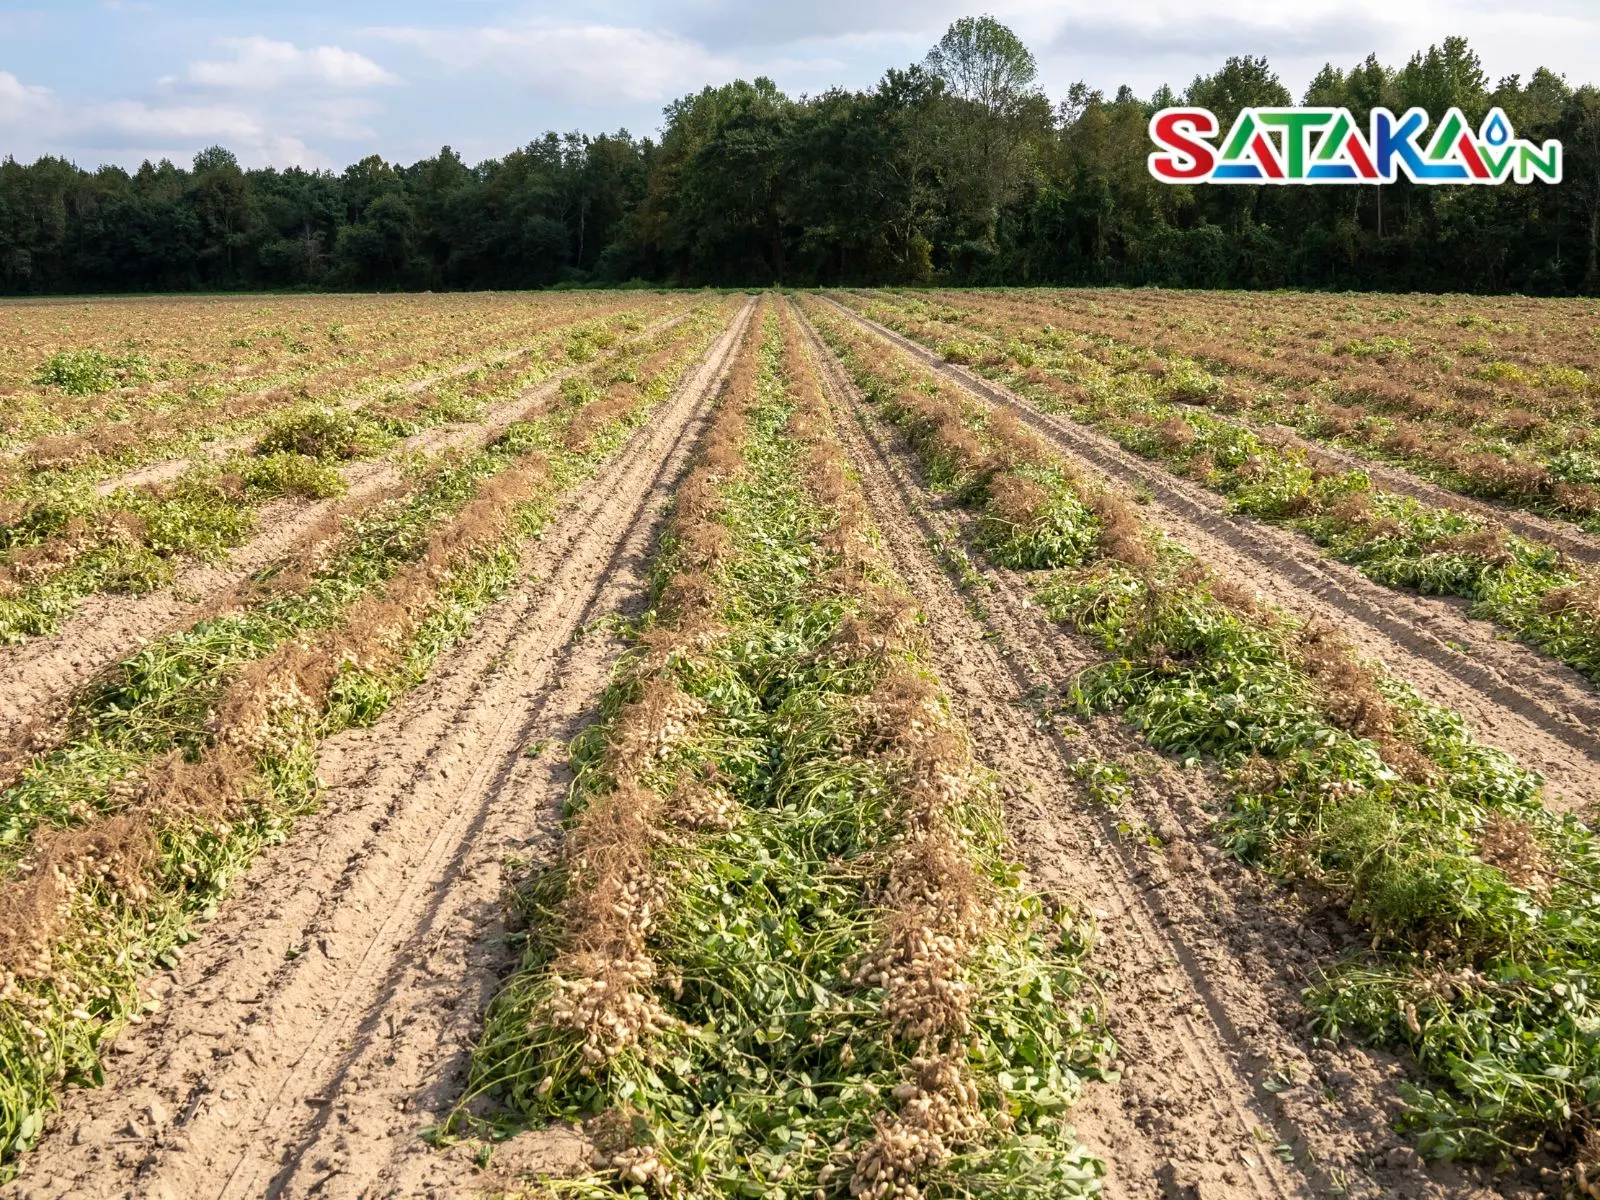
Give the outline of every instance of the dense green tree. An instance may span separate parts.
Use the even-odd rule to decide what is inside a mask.
[[[200,222],[205,242],[199,258],[210,267],[211,281],[226,286],[236,282],[235,255],[249,245],[250,233],[256,214],[249,184],[234,155],[223,147],[214,146],[196,154],[190,187],[193,209]]]
[[[245,170],[224,147],[203,150],[187,169],[167,161],[87,172],[60,158],[0,162],[0,291],[19,293],[284,287],[515,288],[642,279],[674,284],[993,283],[1506,290],[1545,294],[1600,293],[1600,92],[1542,69],[1490,83],[1467,41],[1450,36],[1393,68],[1370,56],[1348,68],[1327,64],[1307,86],[1304,103],[1347,107],[1364,123],[1374,108],[1460,108],[1475,122],[1498,105],[1526,138],[1564,142],[1566,182],[1558,186],[1440,187],[1410,185],[1307,188],[1164,186],[1148,174],[1148,123],[1155,110],[1180,102],[1170,86],[1143,100],[1125,86],[1110,96],[1076,83],[1055,106],[1042,93],[1029,47],[991,16],[957,20],[919,64],[889,69],[875,87],[790,98],[766,78],[705,87],[666,106],[661,140],[548,132],[501,158],[470,165],[450,148],[405,167],[370,155],[343,171]],[[1238,56],[1190,81],[1181,100],[1213,108],[1226,126],[1245,105],[1284,105],[1292,99],[1265,58]]]
[[[1030,149],[1049,124],[1048,103],[1036,87],[1037,69],[1034,56],[1013,32],[990,16],[957,20],[926,57],[926,70],[944,84],[943,123],[947,137],[946,188],[955,205],[976,215],[986,245],[993,247],[1001,210],[1018,197],[1030,168]]]
[[[1228,59],[1222,69],[1212,75],[1195,77],[1184,95],[1184,103],[1208,108],[1213,111],[1224,129],[1228,129],[1244,107],[1286,106],[1292,103],[1292,98],[1264,57],[1235,56]]]

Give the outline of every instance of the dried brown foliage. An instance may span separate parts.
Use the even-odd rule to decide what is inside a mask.
[[[1439,538],[1428,544],[1426,550],[1431,553],[1456,554],[1479,559],[1490,565],[1503,565],[1512,561],[1513,556],[1507,542],[1507,531],[1500,527],[1489,527],[1481,530]]]
[[[1503,410],[1498,417],[1497,424],[1510,436],[1520,440],[1531,436],[1548,425],[1547,418],[1523,409],[1513,409]]]
[[[919,610],[913,600],[902,591],[874,585],[856,579],[846,593],[862,597],[864,612],[859,616],[847,616],[833,636],[818,651],[819,656],[830,662],[845,663],[873,660],[885,666],[911,649],[921,649],[923,638]]]
[[[1399,422],[1383,443],[1383,449],[1388,453],[1397,457],[1408,458],[1424,456],[1432,449],[1433,443],[1427,435],[1427,428],[1407,422]]]
[[[1295,651],[1297,663],[1318,688],[1325,708],[1334,724],[1352,735],[1375,742],[1382,757],[1404,777],[1415,782],[1426,782],[1434,776],[1434,765],[1422,752],[1399,736],[1394,710],[1377,686],[1371,670],[1357,660],[1353,649],[1336,628],[1320,621],[1311,621],[1299,628]]]
[[[993,408],[988,415],[986,429],[994,445],[993,452],[998,468],[1011,469],[1021,465],[1045,466],[1052,461],[1053,456],[1044,442],[1024,426],[1014,413],[1004,408]]]
[[[632,411],[640,401],[637,393],[614,388],[613,394],[604,399],[586,404],[574,414],[563,434],[563,442],[568,449],[581,453],[590,449],[595,436],[619,418]]]
[[[1117,494],[1108,491],[1090,492],[1086,501],[1100,523],[1098,542],[1101,557],[1136,567],[1148,567],[1155,565],[1156,559],[1141,521],[1128,502]]]
[[[1160,423],[1156,429],[1158,445],[1164,453],[1177,453],[1187,449],[1193,444],[1197,436],[1193,427],[1187,422],[1178,417],[1170,417]]]
[[[1262,602],[1258,592],[1239,583],[1229,576],[1212,574],[1207,581],[1207,588],[1211,596],[1225,607],[1236,613],[1247,617],[1257,615],[1262,610]]]
[[[1540,600],[1541,611],[1548,613],[1577,613],[1592,621],[1600,622],[1600,579],[1590,579],[1581,583],[1548,591]]]
[[[1366,490],[1348,493],[1341,497],[1325,510],[1341,530],[1353,530],[1370,540],[1382,537],[1397,536],[1405,531],[1396,519],[1379,515],[1371,509],[1372,493]]]
[[[1346,406],[1324,401],[1316,406],[1316,417],[1321,430],[1329,436],[1350,436],[1366,432],[1369,428],[1367,415],[1360,407]]]
[[[1547,469],[1540,463],[1513,459],[1485,452],[1473,452],[1453,456],[1447,463],[1487,494],[1506,496],[1537,496],[1549,490],[1551,480]]]
[[[1189,478],[1197,482],[1205,483],[1216,470],[1216,460],[1214,455],[1209,452],[1202,451],[1191,456],[1184,468],[1184,474]]]
[[[1600,512],[1600,489],[1591,484],[1559,482],[1551,486],[1551,498],[1555,505],[1562,510],[1582,516],[1592,516]]]
[[[1048,490],[1032,479],[1003,471],[991,479],[988,487],[989,499],[985,509],[985,517],[1005,524],[1021,533],[1034,532],[1040,526],[1042,513],[1050,498]]]
[[[125,778],[112,786],[113,795],[126,799],[125,811],[92,819],[78,828],[44,830],[35,834],[31,850],[10,880],[0,887],[0,978],[40,978],[52,975],[54,945],[71,924],[73,907],[82,891],[92,888],[108,901],[135,906],[148,899],[150,875],[157,864],[161,831],[176,823],[209,825],[222,835],[254,795],[257,785],[253,761],[232,747],[221,747],[192,762],[176,751],[152,763],[140,776]]]
[[[43,831],[35,836],[33,850],[0,892],[0,995],[6,991],[14,978],[46,978],[53,972],[54,942],[68,926],[74,902],[83,890],[94,887],[137,904],[148,895],[143,878],[156,856],[156,832],[137,812],[72,829]]]
[[[302,532],[269,572],[257,575],[212,597],[201,609],[201,617],[211,617],[236,608],[263,602],[269,598],[303,592],[327,566],[344,535],[349,518],[359,512],[392,502],[412,493],[414,482],[388,484],[374,491],[348,497],[327,509],[312,525]]]

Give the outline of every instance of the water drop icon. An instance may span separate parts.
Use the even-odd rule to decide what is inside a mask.
[[[1498,148],[1504,145],[1510,140],[1511,134],[1510,126],[1501,110],[1497,108],[1490,113],[1481,130],[1481,137],[1490,145]]]

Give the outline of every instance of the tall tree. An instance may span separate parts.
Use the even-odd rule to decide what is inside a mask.
[[[1544,68],[1489,84],[1472,46],[1450,37],[1394,67],[1371,55],[1348,69],[1327,65],[1305,89],[1307,103],[1347,106],[1363,121],[1374,107],[1458,106],[1475,118],[1497,104],[1525,137],[1563,141],[1567,181],[1559,186],[1430,188],[1409,183],[1347,188],[1166,187],[1148,175],[1149,117],[1178,98],[1168,85],[1143,99],[1127,86],[1105,93],[1078,83],[1053,108],[1038,88],[1034,59],[1019,37],[991,17],[957,20],[920,64],[888,70],[874,88],[789,98],[765,78],[706,87],[668,105],[660,144],[627,134],[544,133],[500,158],[469,164],[450,148],[405,167],[370,155],[343,171],[245,170],[225,148],[206,149],[187,167],[165,161],[87,171],[59,158],[0,162],[0,291],[19,292],[275,287],[509,288],[641,278],[670,283],[1066,283],[1417,289],[1512,289],[1541,294],[1600,291],[1600,101]],[[1265,58],[1242,56],[1194,78],[1182,95],[1230,120],[1242,106],[1287,104],[1289,95]]]
[[[247,246],[254,216],[250,183],[233,153],[219,145],[201,151],[195,156],[192,185],[195,210],[206,233],[206,243],[201,257],[211,262],[213,283],[227,285],[236,282],[235,253]]]
[[[1037,65],[1033,55],[1012,30],[989,16],[963,18],[953,23],[925,58],[926,71],[943,82],[950,103],[949,124],[953,152],[950,182],[958,187],[963,179],[976,197],[984,238],[993,245],[1001,209],[1019,194],[1028,169],[1030,143],[1049,122],[1048,103],[1036,87]]]

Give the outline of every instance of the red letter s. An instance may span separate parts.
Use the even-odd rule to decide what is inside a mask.
[[[1216,117],[1206,109],[1171,108],[1160,111],[1152,117],[1149,128],[1151,139],[1167,153],[1152,153],[1147,160],[1153,177],[1166,182],[1184,182],[1202,179],[1210,175],[1216,163],[1216,153],[1212,146],[1199,139],[1214,137],[1219,129]]]

